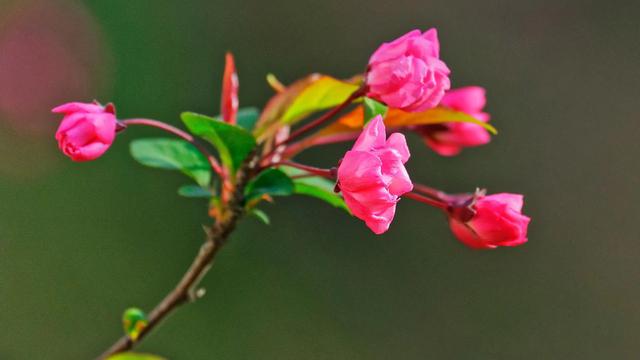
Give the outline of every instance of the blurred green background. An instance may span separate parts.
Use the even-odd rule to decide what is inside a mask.
[[[206,297],[176,312],[139,349],[178,359],[637,359],[640,327],[639,155],[640,4],[620,1],[512,1],[442,0],[298,1],[0,0],[0,359],[90,359],[121,335],[120,314],[129,305],[149,310],[171,288],[189,264],[203,238],[201,224],[208,222],[205,201],[178,198],[175,188],[188,182],[182,175],[144,168],[129,158],[127,142],[136,137],[160,133],[133,128],[120,136],[108,154],[94,163],[73,164],[59,153],[52,135],[60,119],[47,113],[56,104],[71,100],[116,102],[120,117],[147,116],[178,124],[178,114],[184,110],[217,114],[225,50],[235,52],[241,87],[241,106],[262,106],[272,93],[263,78],[270,71],[287,83],[314,71],[346,77],[361,71],[375,47],[414,28],[439,28],[443,59],[451,66],[454,87],[477,84],[488,88],[488,109],[500,133],[489,146],[471,149],[452,159],[440,158],[424,147],[417,137],[409,137],[413,155],[408,165],[413,179],[452,191],[467,191],[479,187],[527,194],[525,212],[533,218],[526,247],[479,252],[464,247],[451,236],[441,214],[416,202],[402,201],[390,232],[377,238],[361,222],[310,198],[288,198],[263,208],[272,215],[272,227],[245,219],[205,280]],[[309,151],[301,159],[314,165],[332,166],[347,144]]]

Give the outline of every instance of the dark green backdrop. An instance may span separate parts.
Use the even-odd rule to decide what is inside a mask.
[[[390,232],[377,238],[360,222],[322,203],[306,198],[281,199],[265,208],[273,217],[269,228],[252,219],[244,221],[204,282],[206,297],[171,316],[139,349],[178,359],[629,359],[637,357],[640,327],[638,166],[640,53],[639,6],[620,1],[395,0],[344,1],[183,1],[125,0],[60,1],[0,0],[0,90],[0,165],[0,359],[89,359],[121,335],[120,314],[129,305],[149,309],[171,288],[188,265],[203,237],[200,224],[207,222],[205,202],[179,198],[175,189],[187,180],[179,175],[143,168],[128,157],[127,144],[133,137],[159,134],[134,128],[121,136],[106,156],[91,164],[74,164],[59,154],[52,138],[58,118],[46,114],[55,103],[73,99],[115,101],[122,117],[149,116],[178,124],[178,115],[183,109],[217,114],[224,51],[234,51],[240,76],[242,105],[262,106],[271,93],[263,77],[271,71],[286,83],[313,71],[346,77],[362,70],[375,46],[414,28],[438,27],[444,60],[451,66],[454,86],[478,84],[488,88],[488,109],[501,133],[488,145],[451,159],[439,158],[411,136],[412,157],[408,165],[413,178],[453,191],[466,191],[478,186],[526,194],[525,212],[533,218],[526,247],[480,252],[463,247],[451,236],[441,214],[419,204],[403,200]],[[42,11],[27,27],[45,35],[58,34],[77,55],[77,65],[86,72],[56,77],[49,56],[28,32],[15,35],[16,18],[32,6],[63,9],[58,12]],[[309,152],[302,159],[317,165],[331,165],[345,148],[337,146]],[[35,105],[12,105],[9,94],[33,95]],[[33,42],[18,53],[7,33]],[[11,76],[21,71],[24,81]]]

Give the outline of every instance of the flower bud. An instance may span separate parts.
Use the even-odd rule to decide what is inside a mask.
[[[464,244],[473,248],[484,249],[489,249],[501,246],[516,246],[527,242],[527,227],[531,219],[521,213],[523,205],[523,196],[519,194],[502,193],[486,196],[478,194],[464,203],[452,206],[449,212],[449,221],[450,227],[455,236]]]
[[[64,114],[64,117],[56,133],[55,137],[58,142],[60,150],[74,161],[88,161],[93,160],[99,157],[110,147],[114,140],[116,133],[117,122],[112,105],[105,107],[96,103],[81,103],[75,102],[65,104],[54,108],[51,112]]]
[[[449,69],[439,57],[439,43],[436,29],[431,29],[423,33],[418,30],[414,30],[391,42],[382,44],[370,58],[366,79],[368,90],[367,96],[383,102],[390,107],[412,112],[423,111],[437,106],[443,97],[446,90],[450,89]]]
[[[342,192],[346,205],[354,215],[364,221],[374,233],[379,234],[386,232],[395,215],[396,204],[401,195],[412,190],[413,185],[404,166],[410,156],[404,135],[397,132],[386,138],[386,132],[382,117],[378,115],[367,124],[351,150],[347,152],[339,165],[337,172],[338,182],[337,186]]]

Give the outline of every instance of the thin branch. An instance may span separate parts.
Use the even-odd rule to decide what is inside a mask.
[[[435,188],[427,186],[422,184],[414,183],[414,190],[418,192],[440,200],[446,202],[450,202],[451,198],[451,195],[450,195],[445,192]]]
[[[130,350],[152,331],[164,318],[183,304],[194,299],[192,298],[193,290],[210,267],[213,260],[226,241],[228,237],[235,228],[237,222],[244,213],[244,209],[241,204],[243,200],[242,196],[246,182],[257,163],[257,157],[253,154],[247,163],[238,172],[237,185],[222,214],[218,217],[218,221],[207,230],[207,238],[187,271],[175,287],[150,313],[147,326],[140,333],[135,343],[126,335],[117,340],[110,348],[96,359],[103,360],[115,354]]]
[[[448,208],[448,204],[439,200],[434,199],[414,192],[409,192],[402,195],[404,197],[406,197],[429,205],[440,209],[445,210]]]
[[[291,161],[283,161],[271,164],[270,166],[287,166],[299,169],[315,175],[323,177],[329,179],[335,179],[335,174],[331,169],[327,169],[310,166]]]

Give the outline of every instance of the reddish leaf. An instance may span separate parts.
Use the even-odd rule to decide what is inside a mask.
[[[239,83],[233,56],[229,51],[225,57],[225,68],[223,78],[221,102],[221,114],[224,121],[231,124],[235,124],[239,105],[238,94]]]

